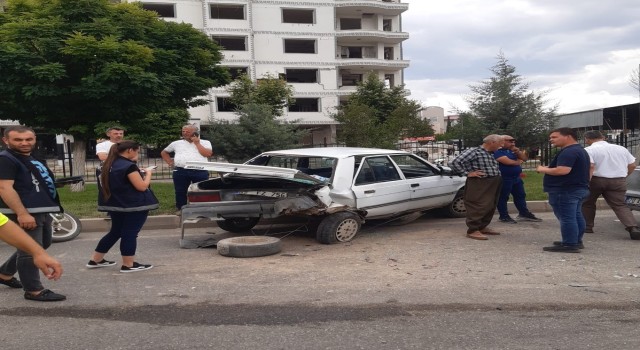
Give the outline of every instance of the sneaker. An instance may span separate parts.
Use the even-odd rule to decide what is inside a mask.
[[[557,246],[561,246],[562,244],[562,242],[560,241],[555,241],[554,240],[553,245]],[[584,245],[583,242],[579,242],[577,246],[580,249],[584,249]]]
[[[576,245],[577,246],[557,245],[553,245],[551,246],[543,247],[543,251],[552,252],[577,253],[580,253],[580,248]]]
[[[116,262],[114,261],[110,261],[103,259],[102,261],[98,262],[96,262],[92,260],[89,261],[86,265],[87,268],[96,268],[112,266],[116,264]]]
[[[539,222],[543,221],[543,220],[537,217],[532,213],[527,213],[529,214],[522,215],[518,215],[517,218],[518,221],[524,221]]]
[[[501,222],[511,224],[517,224],[517,221],[516,221],[512,218],[509,216],[505,216],[507,217],[500,217],[499,220]]]
[[[59,294],[47,289],[44,289],[39,293],[35,295],[29,292],[25,292],[24,297],[24,298],[28,300],[41,301],[47,302],[48,301],[61,301],[66,300],[66,296]]]
[[[134,262],[132,267],[128,267],[123,265],[120,270],[120,272],[124,273],[140,271],[147,270],[153,268],[153,265],[147,264],[139,264],[138,262]]]

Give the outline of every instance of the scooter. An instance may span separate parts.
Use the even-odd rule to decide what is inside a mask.
[[[82,227],[81,221],[77,217],[70,213],[66,212],[59,212],[57,213],[50,213],[52,220],[51,227],[52,225],[52,242],[56,243],[69,241],[74,239],[81,233]],[[56,187],[61,187],[68,184],[72,184],[85,181],[82,176],[75,176],[71,177],[56,179]]]

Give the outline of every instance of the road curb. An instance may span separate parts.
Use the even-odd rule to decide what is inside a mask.
[[[180,227],[180,221],[179,216],[173,215],[159,215],[155,216],[149,216],[143,227],[144,230],[163,229],[175,229]],[[110,225],[110,221],[103,218],[90,218],[86,219],[81,219],[83,232],[104,232],[108,231]],[[551,212],[552,208],[547,201],[528,201],[527,204],[529,210],[534,213],[543,212]],[[205,219],[197,223],[189,224],[189,227],[208,227],[214,225],[213,223]],[[602,197],[597,203],[597,209],[610,209]],[[515,206],[510,201],[509,206],[509,211],[512,213],[517,213]]]

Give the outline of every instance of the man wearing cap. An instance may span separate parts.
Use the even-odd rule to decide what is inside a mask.
[[[582,211],[586,221],[585,232],[592,233],[596,212],[596,201],[602,195],[609,206],[629,233],[631,239],[640,241],[640,229],[634,215],[625,203],[625,194],[627,189],[626,178],[636,169],[635,158],[625,147],[608,143],[600,131],[587,131],[584,135],[585,141],[589,146],[585,148],[590,157],[592,176],[589,183],[589,196],[582,204]]]
[[[509,214],[507,204],[510,194],[513,198],[514,204],[519,213],[517,217],[517,221],[527,221],[540,222],[541,220],[528,210],[526,202],[526,195],[522,178],[522,169],[521,164],[528,159],[525,152],[516,147],[516,141],[511,135],[503,135],[504,146],[493,154],[496,160],[498,161],[503,183],[501,193],[498,201],[497,208],[499,212],[499,220],[505,223],[518,224]]]

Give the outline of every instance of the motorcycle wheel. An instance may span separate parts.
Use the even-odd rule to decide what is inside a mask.
[[[49,213],[52,218],[52,242],[56,243],[60,242],[64,242],[72,240],[77,237],[80,233],[82,229],[82,225],[79,219],[73,215],[68,213]]]

